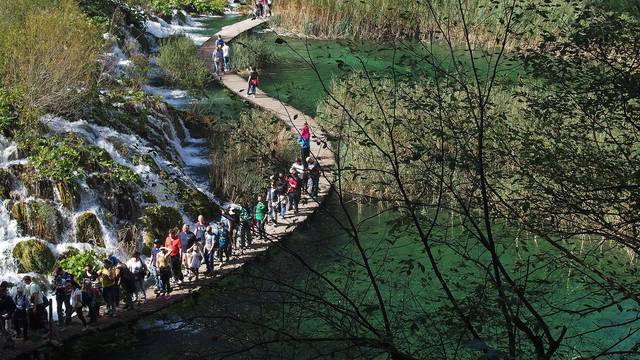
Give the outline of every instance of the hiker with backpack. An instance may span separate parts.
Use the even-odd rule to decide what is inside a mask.
[[[258,78],[258,74],[257,70],[255,66],[251,66],[249,70],[248,87],[247,92],[247,96],[252,95],[254,99],[256,94],[258,83],[259,83]]]
[[[244,252],[244,248],[248,245],[251,245],[252,241],[252,236],[251,232],[252,224],[252,215],[251,208],[248,203],[245,203],[240,212],[240,247]]]
[[[56,269],[53,284],[57,307],[58,326],[68,325],[70,323],[71,319],[72,308],[70,302],[70,289],[65,285],[68,283],[75,283],[72,275],[65,271],[59,265]],[[64,304],[64,310],[62,309]]]
[[[266,238],[265,223],[267,210],[267,206],[265,204],[261,195],[258,195],[254,213],[256,224],[258,230],[259,238],[262,240]]]
[[[125,305],[123,309],[134,309],[132,297],[136,290],[134,275],[125,264],[120,263],[115,266],[116,286],[119,286],[124,300]]]

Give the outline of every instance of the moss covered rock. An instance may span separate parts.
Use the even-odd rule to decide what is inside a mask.
[[[11,174],[8,170],[4,169],[0,169],[0,199],[5,199],[10,197],[10,194],[12,186]]]
[[[76,241],[84,243],[89,243],[97,246],[104,247],[104,241],[101,226],[99,221],[97,217],[94,213],[90,212],[85,212],[76,217]]]
[[[199,215],[203,215],[207,219],[214,219],[220,215],[220,207],[208,197],[208,196],[196,189],[188,187],[181,188],[181,200],[183,204],[183,209],[194,221]]]
[[[12,255],[18,264],[20,272],[26,272],[47,273],[51,271],[55,263],[55,258],[53,254],[46,244],[47,243],[34,239],[21,241],[13,248]]]
[[[36,170],[33,166],[17,164],[10,167],[11,171],[16,177],[25,187],[29,196],[49,200],[54,200],[54,195],[53,184],[50,180],[44,179],[40,179]]]
[[[14,203],[11,209],[11,218],[17,221],[18,226],[23,233],[43,239],[53,243],[58,243],[59,238],[63,231],[63,218],[55,205],[50,202],[42,200],[28,201],[30,202],[20,201]]]
[[[144,213],[142,220],[144,227],[144,233],[143,238],[145,245],[150,247],[154,239],[157,238],[162,240],[166,237],[169,230],[174,227],[181,227],[183,219],[177,208],[165,206],[156,205],[144,209]]]
[[[79,188],[76,182],[72,181],[68,182],[60,182],[55,185],[58,191],[62,205],[67,209],[72,210],[78,207],[80,203],[80,193]]]
[[[90,188],[98,192],[98,199],[101,205],[108,209],[111,214],[118,218],[133,221],[140,216],[140,208],[138,202],[135,197],[137,190],[133,185],[129,186],[124,186],[116,181],[112,181],[109,177],[102,174],[92,174],[86,178],[87,183]]]

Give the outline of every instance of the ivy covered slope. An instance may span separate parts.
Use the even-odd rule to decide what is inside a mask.
[[[3,205],[0,214],[0,226],[8,230],[0,232],[1,257],[14,261],[0,261],[0,273],[8,276],[24,272],[48,273],[56,263],[71,256],[70,248],[79,249],[83,255],[68,263],[91,258],[86,251],[93,250],[98,257],[107,252],[125,253],[145,249],[153,238],[165,236],[169,228],[203,214],[210,218],[218,214],[219,208],[206,186],[196,182],[183,170],[189,166],[181,146],[187,133],[188,121],[199,121],[198,116],[186,116],[143,90],[150,69],[151,48],[160,41],[144,31],[145,18],[151,14],[166,16],[174,9],[186,9],[218,14],[224,10],[224,1],[210,0],[171,1],[69,0],[8,0],[0,3],[0,196]]]

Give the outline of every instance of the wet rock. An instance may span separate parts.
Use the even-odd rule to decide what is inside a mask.
[[[140,231],[138,227],[134,224],[127,223],[123,225],[119,228],[117,233],[118,237],[118,242],[127,253],[132,253],[138,250],[138,245],[140,237]]]
[[[26,272],[47,273],[51,272],[55,263],[55,257],[45,242],[34,239],[18,242],[11,253],[18,264],[20,272]]]
[[[32,165],[24,165],[18,164],[10,167],[10,170],[25,187],[27,191],[28,196],[49,200],[54,200],[54,195],[53,184],[50,180],[44,179],[40,179],[36,170]]]
[[[108,177],[101,174],[96,174],[87,177],[87,182],[88,186],[97,192],[99,202],[115,216],[119,219],[133,221],[139,217],[140,209],[138,202],[135,197],[136,191],[132,186],[124,186],[116,182],[108,180]]]
[[[203,215],[205,218],[210,220],[216,218],[220,215],[220,207],[206,195],[198,190],[190,187],[185,187],[181,189],[180,197],[183,204],[183,209],[193,220],[197,219],[198,215]]]
[[[0,169],[0,199],[5,199],[10,197],[10,193],[12,188],[12,179],[11,174],[8,170],[4,169]]]
[[[100,247],[104,247],[104,242],[101,225],[97,217],[94,213],[90,212],[85,212],[76,217],[76,241],[84,243],[89,243]]]
[[[53,243],[58,243],[63,230],[63,219],[60,213],[52,202],[41,200],[34,200],[29,202],[19,201],[13,204],[10,212],[11,218],[17,221],[19,229],[25,234],[43,239]]]
[[[60,197],[61,202],[64,207],[70,210],[78,207],[80,203],[80,193],[78,185],[73,180],[68,182],[60,182],[55,184],[57,190]]]
[[[143,239],[146,246],[151,247],[154,239],[158,238],[162,241],[165,239],[170,229],[176,227],[181,227],[183,219],[177,208],[166,206],[156,205],[145,208],[142,220],[144,227],[144,232]]]

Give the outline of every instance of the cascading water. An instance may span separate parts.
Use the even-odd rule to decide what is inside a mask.
[[[141,191],[153,195],[158,204],[181,209],[181,204],[165,179],[178,179],[187,186],[198,190],[215,203],[221,204],[208,189],[209,152],[206,138],[199,138],[191,133],[179,117],[160,111],[154,111],[148,117],[146,126],[149,131],[148,140],[135,134],[117,130],[85,120],[71,121],[60,117],[44,116],[40,121],[49,128],[52,135],[71,132],[81,137],[90,145],[104,150],[114,162],[132,170],[142,180]],[[71,247],[82,250],[95,249],[123,255],[118,239],[117,226],[111,213],[101,205],[100,201],[105,194],[87,183],[86,178],[77,179],[79,201],[68,208],[62,205],[62,197],[57,187],[53,186],[54,207],[62,216],[65,230],[57,237],[57,244],[46,242],[47,246],[56,258]],[[30,198],[25,185],[12,175],[12,199],[6,200],[0,209],[0,280],[19,281],[22,276],[17,263],[12,254],[13,249],[19,242],[34,238],[21,232],[17,221],[11,218],[10,201],[35,201],[40,199]],[[158,18],[151,18],[146,23],[146,30],[157,39],[181,33],[193,40],[196,45],[203,43],[210,35],[201,21],[207,21],[210,17],[192,18],[184,12],[179,23],[177,15],[170,24]],[[96,245],[78,242],[76,236],[77,218],[88,212],[94,214],[99,223],[105,248],[97,249]],[[122,47],[114,40],[109,51],[102,57],[114,80],[127,75],[132,64]],[[145,85],[143,91],[161,97],[165,103],[179,110],[187,108],[192,102],[186,91]],[[0,136],[0,169],[10,169],[16,165],[29,165],[28,159],[18,157],[18,145]],[[134,161],[133,155],[148,155],[155,164]],[[142,206],[146,205],[146,200],[138,194],[137,199]],[[35,277],[48,281],[42,274],[31,273]],[[194,220],[182,212],[185,222]],[[110,90],[103,90],[101,100]],[[127,150],[127,155],[121,152],[123,145]],[[126,41],[134,41],[129,34]],[[169,146],[158,146],[158,138],[161,144]]]

